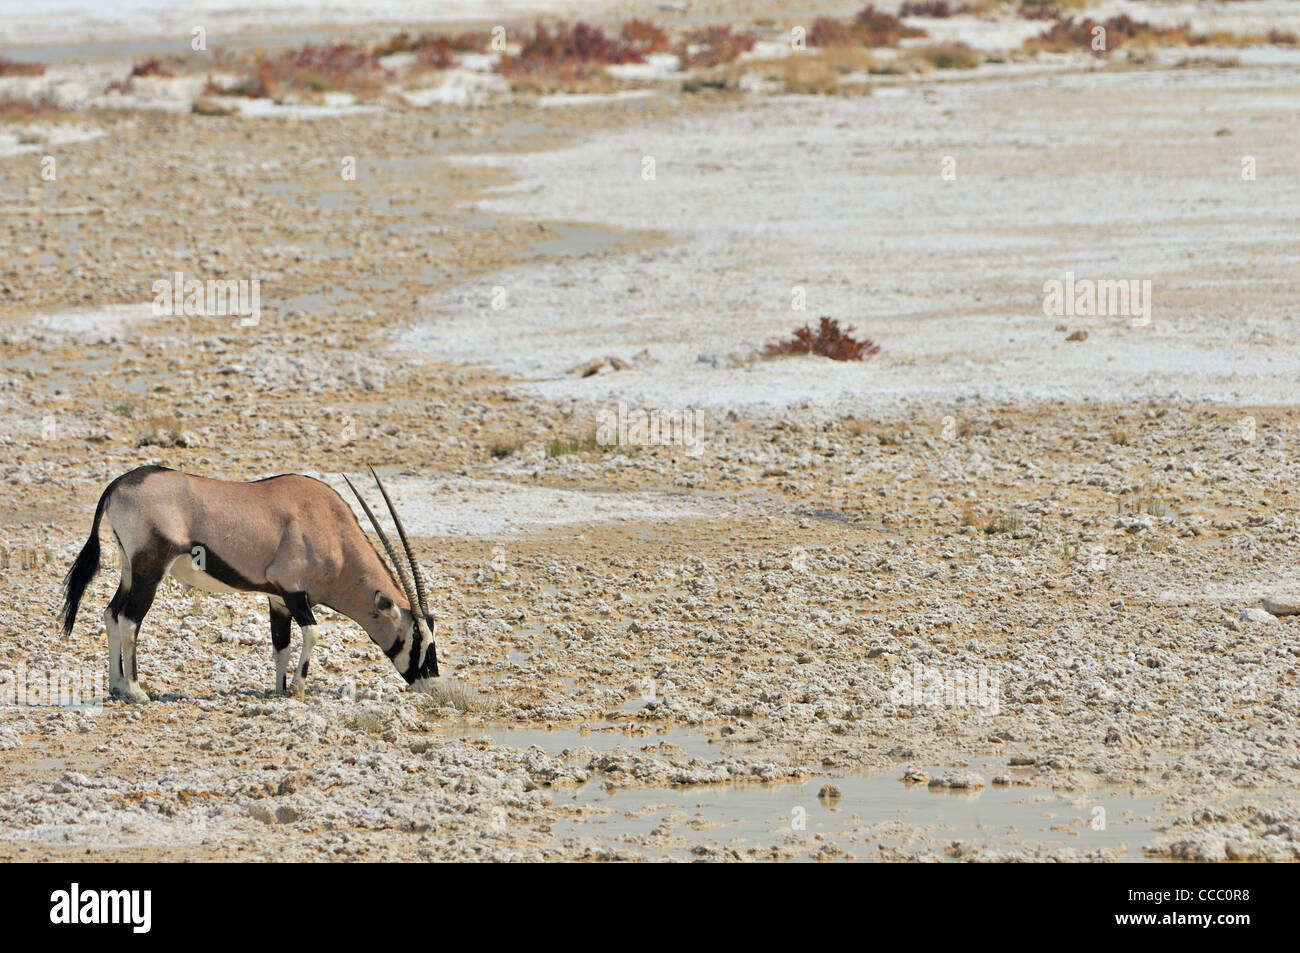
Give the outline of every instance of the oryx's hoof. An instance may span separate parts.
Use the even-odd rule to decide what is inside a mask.
[[[116,697],[132,704],[148,704],[151,700],[148,694],[141,688],[138,685],[134,686],[129,686],[111,688],[110,693],[111,697]]]

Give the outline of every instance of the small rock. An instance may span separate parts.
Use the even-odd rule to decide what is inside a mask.
[[[1087,332],[1084,330],[1076,330],[1066,337],[1066,342],[1081,342],[1086,340],[1088,336]]]
[[[1274,616],[1300,615],[1300,597],[1281,597],[1275,599],[1269,598],[1263,599],[1263,609]]]
[[[1256,607],[1252,607],[1243,610],[1239,617],[1240,621],[1247,622],[1272,623],[1276,621],[1274,615],[1264,609]]]
[[[297,808],[286,805],[278,808],[275,813],[275,818],[278,823],[283,824],[290,824],[299,820],[301,815]]]
[[[941,777],[931,779],[928,783],[929,788],[942,788],[956,790],[967,790],[985,787],[986,782],[980,775],[972,773],[945,772]]]
[[[831,800],[842,798],[842,793],[837,787],[827,784],[822,787],[818,793],[818,799]]]

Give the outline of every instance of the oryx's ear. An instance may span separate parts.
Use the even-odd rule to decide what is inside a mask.
[[[374,598],[374,606],[377,613],[390,619],[396,621],[400,616],[400,611],[396,606],[392,599],[380,591],[376,591]]]

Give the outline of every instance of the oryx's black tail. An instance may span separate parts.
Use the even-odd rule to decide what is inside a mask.
[[[110,493],[115,487],[111,483],[101,496],[96,509],[89,538],[64,579],[64,600],[62,612],[62,631],[65,637],[72,633],[79,604],[85,590],[99,569],[100,557],[99,525]]]

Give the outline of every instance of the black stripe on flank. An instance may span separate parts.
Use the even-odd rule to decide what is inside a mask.
[[[196,541],[190,544],[186,551],[192,560],[194,550],[199,547],[202,551],[203,568],[199,570],[191,563],[191,567],[202,572],[230,588],[245,591],[252,591],[276,595],[283,595],[277,587],[266,581],[258,583],[246,578],[225,561],[210,547]]]

